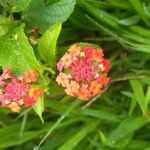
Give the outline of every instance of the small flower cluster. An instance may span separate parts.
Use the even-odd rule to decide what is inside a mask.
[[[90,44],[75,44],[70,47],[68,51],[60,60],[57,65],[57,69],[59,70],[59,74],[56,79],[57,83],[62,86],[65,87],[65,92],[69,95],[76,97],[78,97],[83,100],[87,100],[91,97],[96,95],[100,93],[104,87],[108,84],[109,80],[108,73],[107,75],[109,68],[109,62],[108,60],[104,58],[104,55],[101,49]]]
[[[38,81],[39,77],[38,73],[34,70],[27,71],[24,76],[17,78],[12,75],[11,70],[10,68],[6,68],[0,76],[0,99],[2,106],[7,107],[9,107],[12,111],[16,112],[20,112],[22,106],[30,106],[34,105],[39,98],[43,95],[43,92],[40,86],[37,86],[33,84]]]

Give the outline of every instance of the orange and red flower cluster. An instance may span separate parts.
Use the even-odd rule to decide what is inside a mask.
[[[9,107],[12,111],[16,112],[20,112],[22,106],[30,106],[34,105],[39,98],[43,95],[43,92],[40,86],[37,86],[33,84],[38,81],[39,77],[38,73],[34,70],[29,70],[31,71],[26,72],[24,76],[17,78],[12,75],[11,70],[10,68],[6,68],[0,76],[0,99],[2,106],[7,107]]]
[[[83,100],[87,100],[91,97],[96,95],[100,93],[103,88],[108,84],[109,80],[109,78],[107,74],[109,69],[109,62],[108,60],[104,58],[104,55],[101,49],[97,47],[90,44],[75,44],[70,47],[68,51],[60,60],[57,65],[57,69],[59,70],[59,75],[58,75],[56,80],[58,84],[63,86],[64,88],[65,86],[65,92],[69,95],[73,96],[78,97]]]

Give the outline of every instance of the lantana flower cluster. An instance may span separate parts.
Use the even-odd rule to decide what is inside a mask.
[[[56,79],[57,83],[62,86],[65,87],[65,91],[68,95],[76,97],[78,97],[83,100],[89,100],[89,98],[98,94],[102,91],[104,87],[108,84],[109,80],[108,74],[109,66],[110,62],[106,59],[104,57],[103,51],[98,47],[94,45],[90,44],[82,44],[78,43],[80,44],[75,44],[70,47],[68,51],[60,60],[57,65],[57,70],[58,68],[59,73]]]
[[[6,68],[0,76],[0,97],[1,105],[5,107],[9,107],[12,111],[16,112],[20,112],[22,107],[25,106],[29,107],[30,106],[34,105],[37,101],[43,94],[43,91],[41,87],[35,84],[38,80],[39,78],[39,74],[34,70],[33,69],[28,71],[24,74],[24,76],[16,78],[16,77],[12,75],[11,70],[10,68]]]

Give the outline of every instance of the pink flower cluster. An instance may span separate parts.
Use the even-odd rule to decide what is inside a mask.
[[[57,83],[62,86],[65,87],[65,92],[69,95],[73,96],[78,97],[83,100],[87,100],[91,97],[96,95],[100,93],[103,88],[108,84],[109,80],[108,73],[107,75],[109,68],[109,64],[110,64],[108,60],[104,58],[104,55],[101,49],[91,44],[75,44],[70,47],[68,51],[60,60],[57,65],[57,69],[59,70],[59,74],[56,79]]]
[[[37,82],[39,74],[34,70],[31,70],[25,73],[25,75],[19,78],[14,77],[11,72],[11,70],[10,68],[6,68],[0,76],[0,99],[2,106],[7,107],[9,107],[12,111],[16,112],[20,112],[21,108],[21,106],[30,106],[34,105],[39,98],[40,97],[41,97],[43,93],[41,88],[39,86],[35,86],[31,83]]]

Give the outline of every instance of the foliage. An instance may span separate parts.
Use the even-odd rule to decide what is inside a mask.
[[[72,149],[81,150],[85,149],[90,150],[146,150],[150,149],[150,130],[149,126],[150,122],[149,114],[150,94],[150,67],[150,4],[149,0],[77,0],[0,0],[0,62],[1,70],[7,67],[11,67],[14,75],[19,76],[23,75],[28,69],[36,69],[40,75],[39,83],[44,89],[44,95],[36,104],[33,108],[26,108],[19,114],[14,113],[5,107],[0,107],[1,116],[0,117],[0,149],[13,150],[27,149],[44,150],[74,150]],[[110,59],[111,65],[109,76],[112,78],[110,83],[103,93],[93,98],[88,102],[84,102],[66,95],[63,90],[55,81],[57,73],[56,68],[56,63],[66,52],[68,47],[72,44],[78,42],[90,42],[101,46],[104,51],[105,57]],[[36,116],[35,112],[40,116]]]

